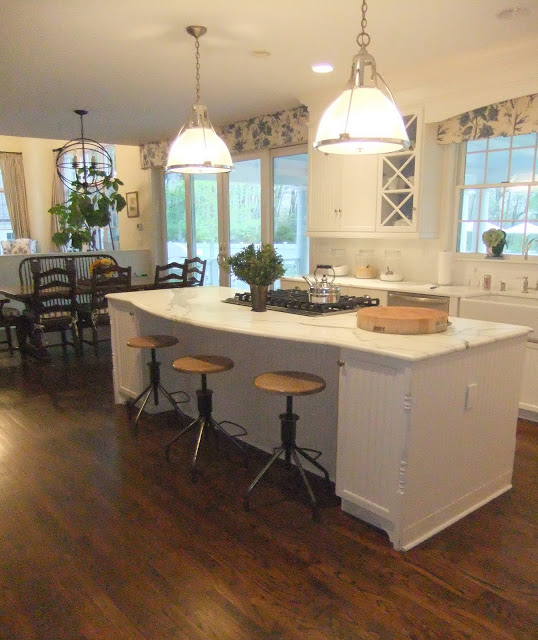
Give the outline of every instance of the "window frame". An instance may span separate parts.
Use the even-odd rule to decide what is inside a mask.
[[[456,153],[454,177],[454,187],[452,191],[453,203],[451,207],[454,213],[453,220],[453,244],[455,256],[460,260],[470,260],[483,259],[486,253],[485,244],[483,251],[468,252],[459,250],[459,239],[460,225],[462,221],[461,214],[462,194],[467,190],[475,189],[480,190],[500,188],[504,189],[519,186],[526,187],[528,191],[526,201],[525,217],[520,221],[533,223],[533,220],[529,220],[529,204],[531,189],[534,187],[538,188],[538,135],[537,133],[534,146],[534,180],[530,180],[514,182],[507,181],[495,183],[480,182],[468,185],[464,184],[467,154],[467,140],[456,145]],[[505,253],[503,258],[517,262],[524,259],[525,245],[523,241],[521,253]],[[474,224],[478,225],[477,234],[479,233],[481,220],[479,211],[477,220],[471,220]],[[489,150],[489,143],[485,149],[486,154],[495,152],[498,150]],[[477,237],[477,250],[481,245],[481,238]],[[531,254],[527,257],[538,261],[538,257]],[[513,146],[511,141],[509,150],[521,148]],[[487,176],[487,163],[484,170]],[[503,217],[500,221],[502,227]],[[506,136],[512,138],[516,136]],[[502,136],[494,136],[497,138]]]

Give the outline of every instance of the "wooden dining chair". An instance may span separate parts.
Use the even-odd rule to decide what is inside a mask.
[[[99,334],[98,327],[110,325],[106,294],[123,292],[131,290],[131,267],[122,267],[117,264],[103,267],[98,266],[93,269],[90,281],[90,303],[79,304],[78,313],[78,322],[81,344],[91,344],[98,355]],[[91,330],[92,340],[84,339],[84,331],[87,327]]]
[[[42,344],[41,337],[43,333],[52,332],[61,332],[61,345],[65,352],[68,345],[73,346],[77,354],[80,348],[77,322],[76,277],[75,266],[73,260],[65,259],[65,268],[58,267],[42,270],[40,261],[36,259],[31,264],[33,283],[33,293],[27,304],[27,308],[23,314],[28,324],[28,331],[35,342]],[[72,336],[71,342],[66,338],[69,330]],[[58,346],[53,344],[47,346]]]
[[[0,349],[1,352],[7,350],[12,357],[17,347],[14,346],[13,341],[12,328],[17,329],[18,324],[20,321],[20,313],[18,309],[6,306],[11,300],[7,298],[0,299],[0,327],[4,329],[5,335],[5,340],[1,340],[0,344],[7,344],[7,349]]]
[[[207,261],[196,257],[191,259],[186,259],[181,263],[177,262],[173,262],[163,265],[157,265],[155,271],[154,288],[169,288],[195,286],[202,286],[204,281],[206,265]]]

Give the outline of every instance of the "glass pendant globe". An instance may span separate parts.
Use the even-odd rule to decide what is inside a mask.
[[[172,172],[187,173],[220,173],[232,171],[233,165],[230,153],[224,142],[220,139],[212,128],[204,127],[190,127],[182,130],[171,146],[168,157],[167,170]]]
[[[409,147],[409,141],[403,120],[395,104],[378,87],[355,87],[346,89],[325,111],[319,123],[314,147],[322,152],[332,154],[382,154],[396,151]]]

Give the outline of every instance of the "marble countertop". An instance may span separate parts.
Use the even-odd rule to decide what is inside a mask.
[[[309,317],[274,311],[259,313],[252,312],[249,307],[223,303],[224,298],[232,297],[238,290],[225,287],[205,286],[112,294],[108,296],[109,300],[126,302],[145,312],[168,320],[222,331],[301,342],[318,343],[370,353],[406,361],[417,361],[515,337],[526,338],[530,331],[527,327],[451,317],[449,329],[441,333],[425,335],[399,335],[368,332],[357,327],[356,312],[320,317]]]

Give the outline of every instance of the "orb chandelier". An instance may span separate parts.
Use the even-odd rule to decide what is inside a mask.
[[[228,172],[234,169],[230,153],[224,141],[218,137],[212,126],[208,116],[207,109],[200,101],[200,67],[199,38],[207,32],[206,26],[190,26],[185,29],[196,41],[196,103],[192,106],[188,121],[184,124],[169,151],[167,165],[167,170],[180,173],[219,173]]]
[[[94,140],[84,137],[84,128],[83,117],[88,114],[87,110],[77,109],[73,111],[80,117],[81,133],[80,137],[69,141],[61,148],[57,150],[56,167],[58,175],[63,184],[71,191],[81,191],[89,193],[100,191],[104,180],[111,178],[113,174],[113,160],[106,148]]]
[[[360,48],[358,53],[353,57],[351,77],[344,91],[325,111],[321,118],[313,147],[327,154],[346,154],[351,155],[382,154],[400,150],[409,147],[409,140],[402,117],[397,108],[390,90],[376,69],[375,59],[366,49],[370,42],[370,37],[366,30],[367,22],[366,18],[367,2],[362,1],[362,11],[361,30],[356,40]]]

